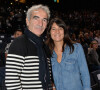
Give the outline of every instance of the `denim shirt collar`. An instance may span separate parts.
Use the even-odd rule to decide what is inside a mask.
[[[63,59],[65,55],[66,57],[69,56],[68,52],[69,53],[70,53],[70,49],[68,45],[66,45],[63,53],[62,52],[62,57]],[[52,58],[57,58],[57,55],[55,51],[53,50]],[[66,55],[67,55],[68,56],[66,56]]]

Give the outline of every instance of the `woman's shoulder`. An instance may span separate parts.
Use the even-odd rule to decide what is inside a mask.
[[[79,43],[73,43],[74,48],[81,48],[83,46]]]

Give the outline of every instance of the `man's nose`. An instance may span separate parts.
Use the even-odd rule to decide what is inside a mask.
[[[39,20],[39,25],[42,26],[43,26],[43,20]]]

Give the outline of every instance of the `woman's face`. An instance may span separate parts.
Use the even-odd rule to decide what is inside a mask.
[[[96,41],[92,41],[92,47],[93,49],[97,49],[98,47],[98,42]]]
[[[61,26],[60,28],[56,23],[53,23],[53,24],[50,31],[51,37],[52,38],[54,42],[62,42],[64,37],[64,30]]]

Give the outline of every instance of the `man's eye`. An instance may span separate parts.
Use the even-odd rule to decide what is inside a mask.
[[[44,22],[47,22],[47,19],[43,19]]]

